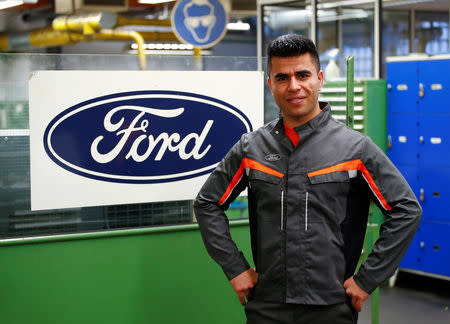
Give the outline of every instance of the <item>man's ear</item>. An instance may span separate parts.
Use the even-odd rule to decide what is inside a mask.
[[[323,85],[324,81],[324,75],[322,70],[320,70],[318,74],[319,83],[319,87],[318,89],[319,91],[322,90]]]
[[[271,91],[272,91],[272,89],[271,80],[269,76],[267,79],[267,82]]]

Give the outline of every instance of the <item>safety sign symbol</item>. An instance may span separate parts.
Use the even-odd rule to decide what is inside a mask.
[[[219,0],[180,0],[175,5],[172,11],[172,26],[176,35],[181,42],[190,44],[198,48],[207,48],[213,46],[222,39],[226,32],[226,27],[228,19],[227,15],[223,6]]]

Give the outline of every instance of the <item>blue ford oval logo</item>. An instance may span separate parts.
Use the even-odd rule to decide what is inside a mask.
[[[49,157],[56,163],[67,170],[85,177],[106,181],[128,183],[156,183],[187,179],[211,172],[234,144],[239,140],[242,134],[252,131],[251,123],[241,111],[226,102],[210,97],[191,93],[170,91],[139,91],[113,94],[92,99],[70,107],[54,118],[47,127],[44,136],[44,147]]]

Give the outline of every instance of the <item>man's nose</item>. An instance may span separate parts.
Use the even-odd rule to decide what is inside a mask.
[[[299,82],[294,76],[290,78],[289,83],[289,91],[298,91],[301,87]]]

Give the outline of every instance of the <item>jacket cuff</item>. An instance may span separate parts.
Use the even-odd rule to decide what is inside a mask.
[[[239,254],[229,263],[225,266],[222,267],[223,270],[227,278],[230,280],[249,269],[250,267],[242,252],[239,251]]]
[[[363,290],[367,293],[370,294],[377,288],[378,284],[376,281],[371,278],[370,277],[367,273],[364,273],[364,269],[362,267],[359,272],[355,274],[353,278],[357,285]]]

